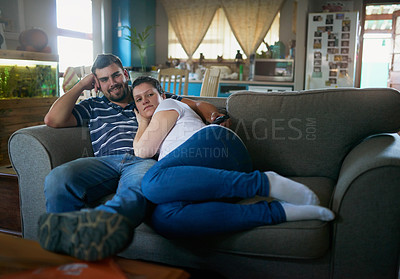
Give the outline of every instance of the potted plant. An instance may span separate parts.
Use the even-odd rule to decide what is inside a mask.
[[[150,34],[150,32],[154,27],[155,29],[155,25],[148,25],[142,32],[138,32],[135,27],[131,28],[130,26],[123,26],[123,28],[127,29],[130,31],[130,35],[125,35],[125,39],[131,42],[131,44],[137,48],[141,63],[141,73],[146,72],[146,52],[148,47],[153,46],[155,45],[153,44],[148,44],[147,40]]]

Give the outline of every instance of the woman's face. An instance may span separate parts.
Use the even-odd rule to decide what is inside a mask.
[[[154,112],[160,103],[165,97],[160,95],[156,89],[151,84],[147,83],[143,83],[133,88],[133,97],[137,108],[141,116],[147,118],[151,118]]]

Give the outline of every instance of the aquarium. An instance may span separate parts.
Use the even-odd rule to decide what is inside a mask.
[[[35,97],[51,97],[58,96],[59,92],[58,87],[58,61],[43,61],[18,59],[0,58],[0,99],[24,98]]]

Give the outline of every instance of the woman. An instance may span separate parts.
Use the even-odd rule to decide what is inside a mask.
[[[164,93],[157,90],[153,79],[148,77],[140,77],[133,84],[133,94],[139,126],[133,145],[136,157],[149,158],[158,154],[158,161],[146,174],[142,182],[142,190],[146,198],[157,205],[152,216],[152,224],[159,233],[169,238],[203,236],[249,229],[259,226],[276,224],[287,221],[318,219],[326,221],[334,220],[334,214],[329,209],[318,206],[319,202],[318,197],[306,186],[271,172],[252,171],[251,159],[242,141],[233,131],[218,125],[205,125],[200,117],[186,105],[165,98]],[[250,198],[256,195],[278,199],[270,202],[266,201],[245,205],[233,203],[230,198]]]

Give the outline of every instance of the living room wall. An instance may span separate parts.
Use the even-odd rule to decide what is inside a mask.
[[[156,22],[157,26],[156,35],[156,56],[155,58],[156,64],[163,64],[168,58],[168,48],[164,46],[168,46],[168,18],[164,8],[160,0],[156,0]],[[298,0],[286,0],[282,6],[281,10],[281,14],[280,27],[281,25],[280,40],[287,44],[291,40],[296,40],[296,34],[292,32],[293,16],[293,3]],[[198,59],[198,57],[194,57],[194,59]]]
[[[324,3],[330,1],[312,0],[286,0],[281,8],[280,27],[280,40],[286,44],[291,40],[296,40],[295,74],[294,89],[296,90],[300,90],[304,89],[304,82],[305,60],[307,32],[307,19],[308,13],[315,12],[320,12]],[[156,22],[157,26],[155,43],[156,41],[156,49],[155,58],[156,64],[164,64],[168,57],[168,19],[161,0],[156,0]],[[349,0],[353,5],[353,10],[361,12],[362,10],[362,0]],[[297,2],[297,11],[294,10],[294,2]],[[295,33],[292,32],[292,27],[295,26]],[[347,0],[339,1],[340,2],[344,2]]]
[[[164,8],[161,3],[161,0],[92,0],[96,8],[100,3],[105,4],[105,9],[103,12],[104,21],[102,24],[100,20],[94,24],[94,30],[95,49],[94,58],[98,53],[105,52],[112,52],[122,57],[125,66],[133,66],[137,67],[141,64],[136,51],[131,49],[130,43],[122,37],[118,37],[117,27],[119,18],[119,14],[121,14],[121,24],[135,26],[140,30],[144,29],[146,25],[157,24],[155,34],[150,37],[150,43],[155,43],[154,47],[149,48],[147,56],[148,64],[164,64],[168,56],[168,20]],[[323,3],[328,1],[312,0],[297,0],[297,3],[296,34],[292,33],[293,18],[293,4],[296,0],[286,0],[281,11],[281,28],[280,37],[282,41],[286,43],[292,39],[296,39],[296,55],[295,90],[300,90],[304,88],[304,75],[307,16],[308,12],[320,12]],[[49,45],[55,54],[57,46],[56,5],[55,0],[15,0],[23,2],[23,13],[25,29],[36,27],[42,28],[47,34],[49,38]],[[14,39],[7,39],[7,45],[9,49],[15,49],[18,44],[18,34],[14,34]],[[361,13],[362,7],[362,0],[353,0],[353,9]],[[104,30],[98,30],[101,23]],[[105,37],[99,38],[100,34]]]
[[[35,28],[39,28],[43,29],[46,33],[48,37],[48,44],[51,48],[53,53],[56,53],[57,49],[57,37],[56,4],[56,0],[13,0],[13,3],[18,10],[19,3],[22,8],[15,13],[18,17],[22,17],[22,21],[24,25],[20,27],[23,29],[18,32],[9,33],[6,36],[7,49],[16,49],[19,44],[18,38],[20,32],[26,29]],[[12,18],[12,20],[17,21],[20,19],[18,18]]]
[[[119,56],[126,67],[140,67],[140,58],[136,49],[129,41],[125,39],[125,36],[130,34],[129,30],[124,29],[118,34],[118,25],[134,27],[141,33],[148,25],[155,25],[156,23],[155,16],[156,4],[156,0],[148,0],[144,1],[138,0],[112,0],[112,20],[111,24],[112,44],[113,53]],[[150,47],[147,51],[147,65],[155,65],[155,47]],[[155,35],[153,31],[148,38],[148,44],[155,44]]]

